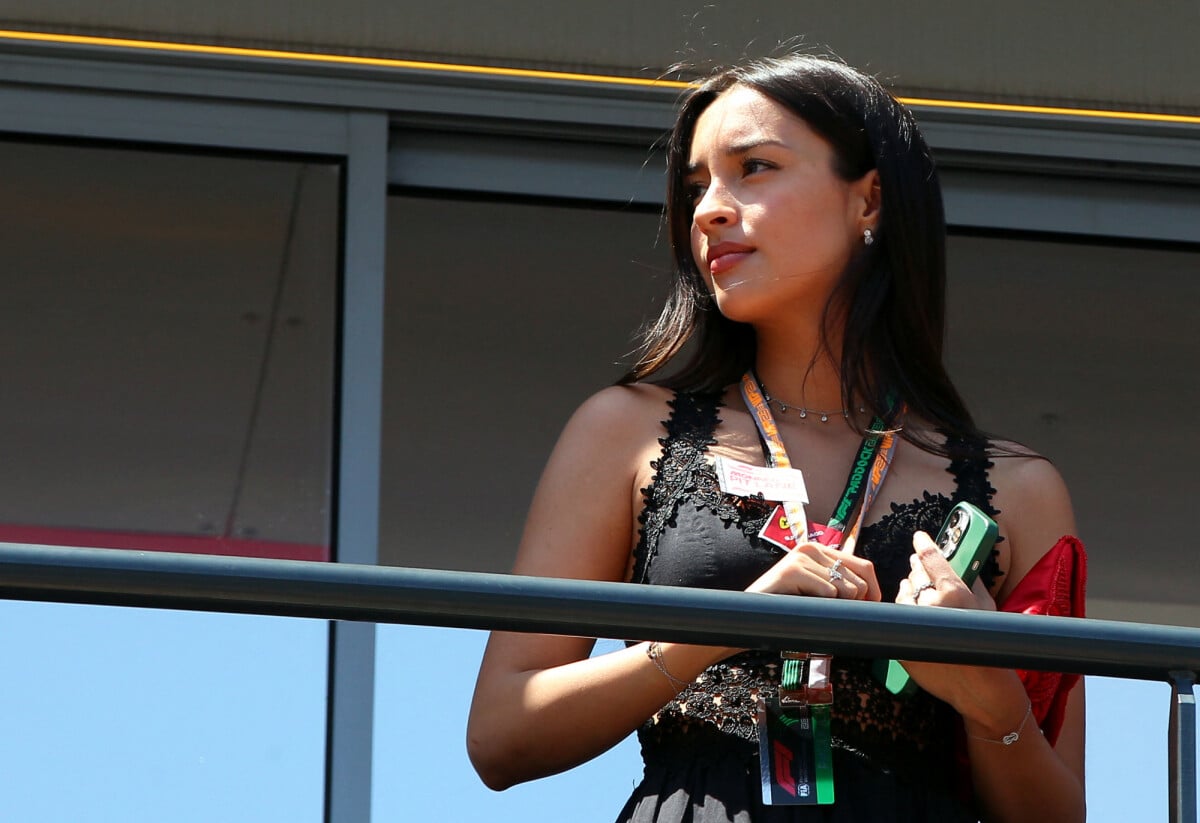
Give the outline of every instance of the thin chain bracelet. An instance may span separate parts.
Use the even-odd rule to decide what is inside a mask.
[[[661,647],[658,641],[651,641],[647,648],[647,654],[650,659],[658,670],[667,678],[675,689],[677,695],[690,686],[689,683],[678,678],[670,673],[665,664]]]
[[[1005,735],[1000,739],[993,739],[982,737],[968,733],[968,736],[981,741],[999,745],[1010,746],[1017,742],[1021,739],[1021,731],[1032,715],[1032,704],[1030,700],[1028,708],[1021,722],[1015,730]]]

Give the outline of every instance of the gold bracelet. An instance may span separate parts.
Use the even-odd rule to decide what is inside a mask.
[[[672,675],[667,668],[663,659],[663,653],[660,645],[658,641],[651,641],[647,648],[647,655],[657,668],[670,682],[675,689],[677,695],[687,688],[690,684]]]
[[[968,733],[968,736],[981,741],[999,745],[1010,746],[1017,742],[1021,739],[1021,731],[1032,714],[1032,703],[1030,701],[1027,711],[1023,717],[1021,722],[1015,730],[1005,735],[1000,739],[993,739],[982,737]]]

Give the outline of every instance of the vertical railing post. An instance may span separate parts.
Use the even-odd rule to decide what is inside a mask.
[[[342,333],[339,394],[341,403],[338,438],[337,562],[369,565],[378,563],[384,328],[383,312],[387,189],[388,118],[383,111],[349,111],[344,223]],[[326,810],[324,823],[370,823],[373,771],[375,628],[374,623],[334,621],[330,633],[330,695],[326,781]]]
[[[1197,823],[1196,758],[1196,705],[1194,691],[1195,673],[1190,671],[1171,671],[1169,675],[1172,687],[1171,707],[1169,722],[1169,761],[1170,823]]]

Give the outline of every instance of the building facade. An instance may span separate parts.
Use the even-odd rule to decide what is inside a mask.
[[[1034,2],[977,9],[928,2],[883,11],[869,4],[745,4],[490,4],[460,0],[431,9],[413,3],[292,4],[60,3],[0,2],[0,232],[10,389],[4,451],[11,469],[0,499],[0,541],[188,551],[484,571],[507,570],[540,466],[572,407],[620,374],[637,327],[654,313],[669,276],[660,215],[664,183],[660,143],[687,77],[743,55],[826,46],[878,75],[914,108],[940,165],[950,229],[950,369],[983,426],[1049,454],[1067,478],[1091,555],[1090,611],[1095,617],[1200,626],[1186,516],[1196,453],[1185,418],[1200,390],[1189,374],[1200,353],[1191,315],[1200,301],[1200,97],[1196,84],[1200,19],[1187,4],[1165,4],[1152,16],[1131,0],[1060,14]],[[303,629],[306,660],[329,675],[318,696],[328,712],[305,733],[322,761],[322,814],[339,823],[369,819],[376,650],[373,626],[339,624]]]

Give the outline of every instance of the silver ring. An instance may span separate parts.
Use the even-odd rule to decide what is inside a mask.
[[[829,569],[829,576],[830,582],[836,582],[844,579],[844,575],[838,570],[842,565],[842,559],[836,559]]]
[[[926,590],[935,588],[935,585],[930,581],[926,581],[914,589],[913,596],[914,603],[917,603],[921,594]]]

